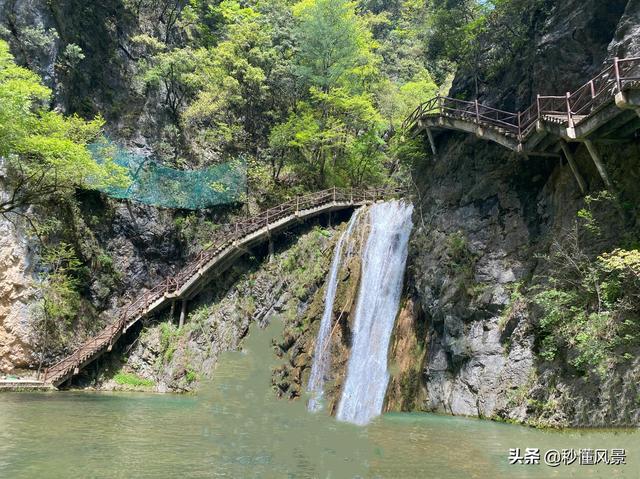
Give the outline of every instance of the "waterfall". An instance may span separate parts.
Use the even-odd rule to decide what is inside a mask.
[[[337,412],[337,419],[363,425],[381,413],[389,377],[387,366],[388,347],[399,305],[408,249],[408,240],[412,226],[411,218],[413,206],[399,201],[394,201],[371,206],[369,213],[370,230],[362,259],[362,271],[354,322],[352,329],[352,346],[347,368],[347,374]]]
[[[339,274],[342,263],[344,245],[349,242],[360,210],[356,210],[352,216],[346,229],[341,235],[335,248],[325,294],[325,306],[315,346],[311,372],[307,390],[312,394],[308,404],[309,411],[319,411],[322,407],[323,390],[330,364],[330,334],[332,327],[333,309]],[[345,256],[352,254],[350,246]]]

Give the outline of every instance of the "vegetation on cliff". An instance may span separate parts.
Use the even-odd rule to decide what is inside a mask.
[[[23,215],[26,208],[54,201],[63,201],[74,193],[75,188],[96,185],[122,184],[125,180],[120,169],[109,163],[100,164],[94,160],[87,148],[88,144],[98,138],[104,123],[101,116],[87,122],[77,116],[64,116],[50,109],[51,92],[35,73],[16,64],[5,41],[0,40],[0,155],[5,193],[0,201],[0,215],[16,214]]]
[[[252,212],[301,192],[332,186],[368,186],[397,180],[403,175],[400,159],[408,151],[393,135],[409,110],[438,91],[425,56],[429,5],[406,0],[389,6],[342,0],[266,1],[205,0],[148,2],[135,0],[111,1],[95,7],[77,8],[66,1],[49,5],[36,19],[19,4],[4,4],[0,27],[2,71],[0,113],[0,157],[4,158],[13,192],[0,211],[27,216],[39,245],[38,250],[39,288],[44,297],[35,311],[40,355],[45,360],[72,346],[85,335],[71,333],[80,330],[90,332],[102,324],[97,315],[112,305],[113,295],[122,292],[120,279],[126,275],[98,233],[101,214],[112,218],[114,206],[107,202],[102,213],[96,212],[95,199],[82,190],[108,185],[125,187],[126,175],[107,160],[97,163],[86,148],[106,131],[111,137],[152,151],[159,161],[176,168],[201,168],[239,157],[246,166],[250,186],[244,199]],[[174,213],[177,235],[192,253],[209,241],[205,238],[195,244],[186,238],[211,234],[219,223],[246,210]],[[19,63],[28,67],[16,66],[8,45]]]
[[[419,254],[438,254],[437,279],[422,280],[418,271],[416,289],[429,289],[423,309],[433,308],[436,314],[416,313],[422,322],[441,320],[443,342],[452,375],[471,362],[476,344],[467,344],[470,322],[479,318],[491,329],[495,318],[502,353],[511,354],[513,331],[532,339],[531,351],[538,371],[598,383],[612,371],[632,365],[638,356],[639,287],[637,187],[622,170],[636,171],[625,161],[638,151],[624,148],[606,160],[619,191],[602,193],[590,162],[577,158],[590,184],[590,196],[565,202],[560,212],[539,204],[552,188],[572,189],[555,183],[563,167],[545,161],[491,164],[492,152],[458,143],[442,161],[426,164],[423,138],[403,138],[399,124],[416,105],[455,83],[454,94],[466,99],[496,97],[512,110],[532,103],[533,84],[544,81],[525,71],[539,54],[536,39],[546,31],[561,2],[550,0],[401,0],[394,2],[331,0],[189,0],[110,0],[78,9],[73,2],[49,2],[50,24],[34,25],[12,5],[2,5],[9,13],[0,22],[0,57],[0,155],[2,170],[1,216],[26,216],[38,241],[37,255],[41,297],[35,311],[40,360],[50,360],[102,324],[98,313],[117,306],[114,296],[123,293],[122,277],[136,269],[116,264],[121,243],[107,251],[101,229],[117,206],[86,191],[101,184],[125,185],[125,175],[108,161],[96,163],[86,147],[106,132],[129,146],[153,152],[159,161],[175,168],[196,169],[239,158],[247,165],[249,184],[244,206],[198,212],[171,211],[170,239],[191,255],[207,244],[221,223],[306,191],[333,186],[366,186],[406,180],[409,168],[421,165],[414,184],[431,187],[432,205],[419,205],[418,222],[430,233]],[[203,371],[193,364],[207,356],[195,344],[220,334],[225,345],[234,345],[247,325],[234,315],[231,334],[219,324],[221,315],[204,305],[181,330],[173,326],[156,327],[142,343],[157,353],[158,363],[139,362],[142,375],[188,390]],[[404,355],[392,403],[403,408],[424,408],[423,361],[429,361],[428,326],[411,323],[406,309],[402,332],[416,328],[416,341],[394,345]],[[311,316],[295,311],[293,300],[284,310],[289,316],[282,351],[290,360],[277,387],[291,398],[300,395],[307,356],[295,357],[313,335]],[[501,228],[514,218],[529,223],[507,260],[487,246],[466,208],[482,210],[481,219],[493,215]],[[322,258],[313,257],[317,267],[309,270],[295,252],[269,273],[289,278],[293,295],[316,311],[320,304],[305,295],[320,284]],[[556,413],[555,380],[546,382],[547,393],[529,398],[541,384],[531,379],[514,395],[525,403],[531,399],[530,415]],[[134,230],[131,250],[149,247],[144,232],[157,226],[152,218],[141,227],[118,226]],[[161,249],[147,248],[166,262],[152,274],[163,275],[184,258]],[[252,318],[261,307],[251,293],[236,305],[238,315]],[[593,64],[593,52],[607,49],[591,45],[584,48]],[[564,73],[556,55],[547,67]],[[502,267],[505,279],[494,282],[491,274]],[[125,385],[134,382],[126,371],[120,379]],[[466,222],[449,213],[459,207]],[[570,215],[564,224],[545,224]],[[609,2],[617,12],[625,2]],[[138,267],[135,274],[146,276],[150,271]],[[248,276],[245,291],[254,291]],[[132,223],[138,221],[127,203]],[[470,193],[457,192],[462,184]]]

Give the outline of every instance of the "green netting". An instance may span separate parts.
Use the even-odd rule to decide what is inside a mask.
[[[220,205],[238,202],[246,190],[246,163],[242,158],[199,170],[179,170],[162,165],[150,157],[135,154],[113,143],[109,142],[90,145],[90,149],[97,161],[104,161],[107,155],[118,165],[124,167],[131,180],[130,185],[125,188],[115,187],[97,188],[110,196],[121,199],[128,199],[155,206],[195,210]]]

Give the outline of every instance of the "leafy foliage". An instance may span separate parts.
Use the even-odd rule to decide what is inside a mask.
[[[356,86],[365,80],[369,74],[374,73],[376,59],[373,55],[374,44],[371,33],[363,19],[356,14],[356,3],[340,0],[303,0],[294,7],[294,13],[299,21],[297,28],[299,42],[298,65],[301,75],[310,85],[326,93],[335,87],[349,85]]]
[[[633,357],[634,348],[640,333],[640,252],[636,250],[625,250],[617,249],[594,258],[584,253],[574,232],[560,241],[556,241],[550,254],[546,259],[550,264],[552,273],[534,296],[534,301],[542,312],[539,322],[540,356],[550,361],[560,357],[584,374],[594,371],[602,376],[610,366]]]
[[[65,243],[60,243],[59,245],[45,249],[41,259],[47,270],[42,275],[43,285],[43,309],[45,316],[56,321],[71,321],[75,318],[80,302],[78,274],[82,265],[71,246]]]
[[[397,21],[369,6],[343,0],[303,0],[293,5],[283,0],[241,3],[235,0],[225,0],[218,3],[192,0],[183,10],[174,28],[182,33],[182,41],[166,41],[157,33],[150,32],[135,39],[141,51],[142,81],[159,94],[170,116],[180,131],[179,140],[189,162],[205,163],[218,162],[222,158],[244,155],[250,165],[249,178],[253,194],[269,191],[273,194],[285,184],[289,192],[335,185],[357,185],[378,184],[396,170],[395,148],[389,148],[389,139],[406,114],[438,90],[420,57],[421,49],[410,50],[394,57],[398,65],[387,71],[377,50],[391,51],[391,33],[411,38],[414,43],[423,24],[412,19],[412,14],[419,11],[421,22],[427,10],[409,1],[401,9],[402,27],[395,30],[388,27]],[[401,70],[402,78],[394,75]]]
[[[59,200],[70,195],[76,187],[86,186],[88,179],[98,185],[121,184],[127,183],[121,170],[108,161],[98,165],[87,149],[87,144],[98,138],[104,122],[100,117],[88,122],[76,116],[65,117],[54,111],[49,111],[46,105],[50,97],[50,91],[41,84],[37,76],[28,70],[16,65],[6,43],[0,40],[0,154],[6,174],[10,193],[0,203],[0,214],[19,213],[20,208],[29,205],[40,204],[55,198]]]

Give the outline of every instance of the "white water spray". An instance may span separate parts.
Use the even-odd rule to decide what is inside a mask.
[[[360,210],[356,210],[352,216],[347,228],[341,235],[335,248],[325,294],[325,306],[324,311],[315,345],[312,367],[307,390],[312,394],[307,408],[311,411],[317,411],[321,409],[325,383],[330,364],[330,350],[329,346],[334,304],[340,267],[343,263],[343,252],[344,246],[350,239]],[[349,248],[344,256],[345,258],[351,254],[351,248]]]
[[[412,226],[411,217],[414,206],[398,201],[393,201],[372,206],[369,213],[370,230],[362,259],[362,272],[353,328],[351,349],[346,378],[337,412],[337,419],[363,425],[381,413],[389,377],[387,366],[388,347],[399,305],[408,249],[408,241]]]

